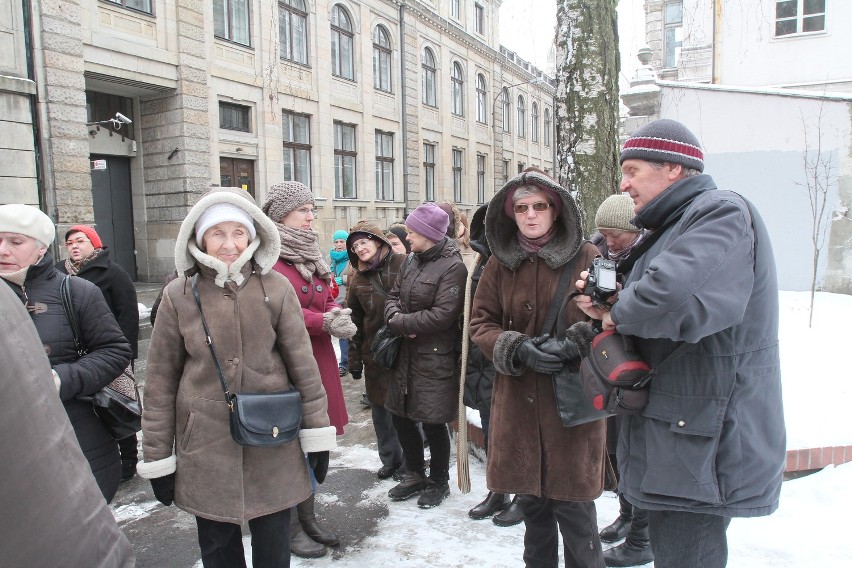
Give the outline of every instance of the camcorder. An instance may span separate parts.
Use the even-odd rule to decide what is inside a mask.
[[[598,256],[593,260],[593,264],[588,271],[588,275],[585,281],[584,295],[591,297],[595,306],[608,308],[611,307],[606,301],[617,292],[617,281],[616,264],[614,261]]]

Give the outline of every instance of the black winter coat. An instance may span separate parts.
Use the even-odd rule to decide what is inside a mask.
[[[116,319],[125,337],[131,346],[133,359],[138,358],[139,316],[136,290],[130,277],[122,267],[110,260],[108,247],[103,247],[103,252],[82,267],[77,276],[93,283],[100,289],[109,307]],[[60,261],[55,266],[60,272],[67,274],[65,261]]]
[[[78,396],[92,395],[113,381],[129,364],[131,357],[130,347],[97,286],[81,278],[71,277],[72,306],[76,313],[82,335],[80,339],[87,352],[81,358],[75,350],[71,327],[60,300],[60,286],[64,276],[53,267],[53,258],[46,253],[43,259],[28,270],[23,287],[5,281],[28,308],[51,365],[60,377],[61,383],[59,394],[84,454],[107,501],[111,500],[118,487],[121,466],[118,447],[92,409],[91,402],[79,400]]]
[[[464,393],[464,404],[468,407],[478,410],[481,417],[487,420],[490,414],[491,399],[494,379],[496,373],[493,363],[484,355],[479,347],[471,339],[469,341]],[[491,254],[487,244],[473,241],[470,246],[480,255],[470,276],[471,282],[471,298],[475,297],[475,293],[483,270]]]
[[[445,423],[456,419],[458,409],[460,316],[464,300],[464,288],[467,272],[455,241],[451,239],[445,239],[427,251],[415,254],[404,274],[398,278],[385,304],[385,319],[389,320],[399,314],[389,325],[392,331],[403,337],[397,361],[385,400],[385,406],[391,413],[416,421],[433,424]]]

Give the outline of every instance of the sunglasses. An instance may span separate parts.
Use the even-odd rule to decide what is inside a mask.
[[[552,207],[552,204],[545,202],[536,202],[532,204],[514,204],[513,209],[515,214],[523,214],[527,213],[530,207],[537,212],[543,212]]]

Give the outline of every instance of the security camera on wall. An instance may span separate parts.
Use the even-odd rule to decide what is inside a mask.
[[[116,119],[122,123],[127,124],[131,124],[132,120],[127,117],[119,112],[116,112],[116,116],[115,114]]]

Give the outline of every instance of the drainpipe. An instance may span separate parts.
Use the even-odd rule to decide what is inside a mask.
[[[400,2],[399,11],[400,41],[400,103],[402,142],[402,155],[404,214],[409,213],[409,174],[407,154],[408,145],[407,142],[408,133],[406,115],[407,102],[406,97],[406,76],[405,53],[405,23],[404,18],[405,4]]]
[[[49,195],[45,188],[42,158],[43,154],[42,147],[40,121],[38,110],[38,97],[36,88],[36,94],[29,95],[33,142],[36,180],[39,199],[39,207],[56,223],[58,219],[58,213],[54,199]],[[25,47],[27,78],[36,83],[34,55],[34,44],[31,0],[22,0],[23,32]]]
[[[720,73],[721,45],[722,15],[722,4],[721,0],[714,0],[713,21],[713,39],[711,59],[711,84],[717,84],[721,81],[718,75]]]

